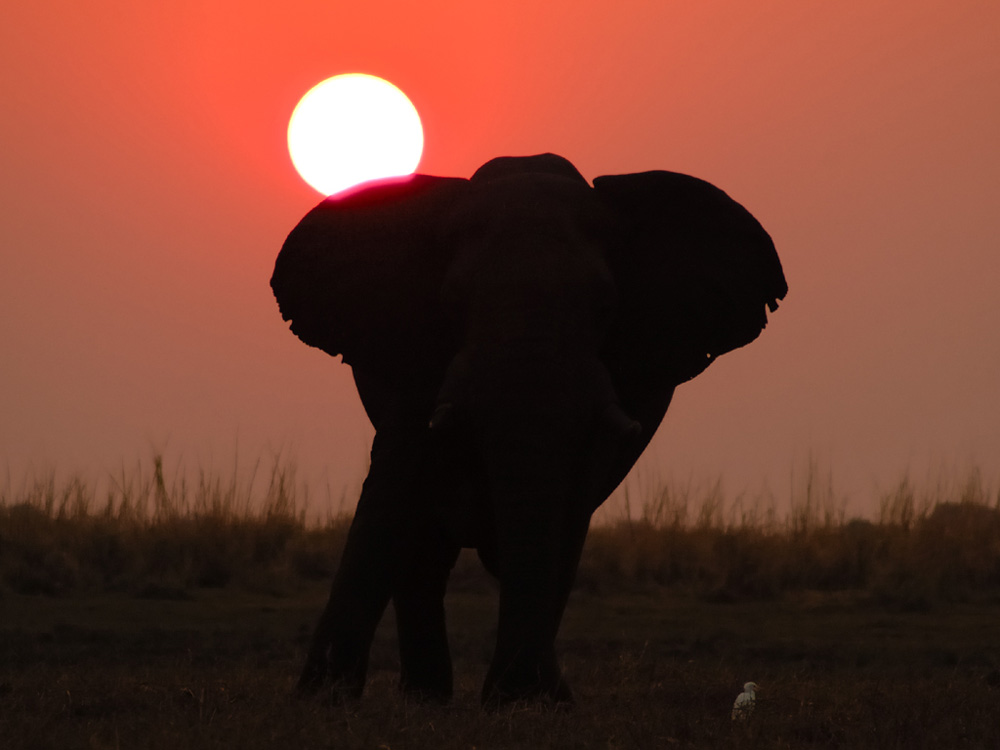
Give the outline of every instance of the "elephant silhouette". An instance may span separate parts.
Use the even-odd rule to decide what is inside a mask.
[[[720,355],[755,340],[788,288],[771,238],[751,214],[717,187],[693,177],[661,170],[599,177],[590,185],[568,160],[552,154],[491,159],[469,179],[421,175],[375,184],[321,202],[291,231],[278,256],[271,282],[282,316],[300,339],[350,365],[362,403],[375,429],[370,465],[326,608],[318,621],[298,687],[308,693],[332,684],[340,696],[361,696],[373,634],[390,599],[396,612],[403,690],[426,699],[448,700],[453,688],[443,603],[447,580],[461,547],[475,547],[486,568],[500,581],[497,641],[481,694],[485,706],[524,698],[567,703],[573,696],[559,668],[554,644],[593,512],[623,479],[660,425],[676,386],[699,374]]]

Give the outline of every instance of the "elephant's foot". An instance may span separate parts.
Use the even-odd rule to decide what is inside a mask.
[[[400,679],[399,686],[400,692],[409,699],[419,703],[443,705],[449,703],[453,695],[453,684],[450,659],[438,669],[426,669],[424,674],[418,676],[413,668],[415,665],[411,662],[410,669],[404,669]]]
[[[359,685],[342,680],[331,683],[323,688],[321,695],[323,704],[330,706],[340,706],[352,702],[357,701],[361,698],[363,691],[363,685]]]
[[[530,677],[526,674],[522,674],[519,679],[511,670],[497,678],[488,675],[482,694],[482,704],[484,708],[494,710],[516,702],[531,702],[554,708],[569,708],[575,703],[571,689],[556,666],[554,670],[534,670]]]
[[[567,683],[560,678],[559,682],[551,688],[543,689],[537,686],[519,689],[505,688],[496,684],[490,691],[484,690],[482,697],[482,705],[485,710],[496,711],[515,703],[532,703],[543,707],[561,710],[572,708],[575,702],[572,692]]]
[[[415,650],[412,636],[416,633],[401,631],[400,636],[401,668],[399,691],[408,699],[418,703],[441,705],[449,703],[453,694],[453,680],[451,663],[444,634],[441,632],[442,648],[435,649],[433,639],[425,636],[421,641],[423,648]]]
[[[308,656],[296,687],[296,692],[302,696],[312,696],[317,694],[323,687],[327,679],[328,671],[328,662],[326,654],[310,652]]]
[[[323,704],[331,706],[339,706],[360,699],[363,691],[363,686],[343,680],[331,681],[325,677],[319,677],[303,674],[296,687],[296,696],[303,698],[312,699],[319,696]]]
[[[325,655],[321,656],[310,654],[303,669],[296,687],[296,693],[302,697],[311,697],[322,694],[327,702],[338,704],[348,701],[359,699],[363,692],[365,679],[363,675],[344,673],[337,675],[331,673],[329,661]]]
[[[438,688],[415,687],[401,684],[399,689],[407,699],[416,703],[428,705],[447,705],[452,700],[452,691]]]

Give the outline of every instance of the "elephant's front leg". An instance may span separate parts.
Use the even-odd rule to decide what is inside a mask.
[[[392,598],[396,616],[400,656],[400,687],[411,696],[424,700],[446,702],[452,697],[453,687],[452,667],[446,633],[444,598],[448,578],[459,552],[459,547],[449,540],[431,514],[425,514],[419,519],[415,519],[403,544],[408,550],[403,559],[403,564],[394,581]]]
[[[497,526],[501,591],[497,642],[494,656],[483,687],[482,700],[485,705],[497,705],[514,700],[543,698],[558,703],[572,702],[572,693],[562,677],[555,651],[555,641],[587,529],[589,514],[570,514],[574,518],[568,518],[566,508],[556,504],[543,488],[521,487],[517,501],[498,511]]]
[[[417,444],[407,432],[379,431],[374,440],[369,474],[365,481],[341,560],[332,585],[330,597],[317,625],[298,686],[303,692],[316,692],[329,680],[344,697],[360,697],[365,683],[369,652],[376,628],[392,595],[401,571],[411,561],[407,552],[411,546],[404,542],[413,531],[413,514],[420,509],[414,509],[409,493],[419,469],[419,453]]]

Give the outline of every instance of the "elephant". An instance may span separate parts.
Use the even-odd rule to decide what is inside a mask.
[[[663,171],[602,176],[589,183],[570,161],[553,154],[493,158],[467,179],[418,174],[371,184],[319,203],[289,234],[276,260],[271,286],[284,320],[301,340],[350,365],[360,400],[375,429],[370,464],[326,606],[316,626],[298,688],[308,695],[325,688],[346,699],[362,696],[373,634],[390,600],[396,613],[402,691],[425,700],[449,701],[454,690],[443,603],[448,577],[461,548],[475,548],[486,569],[499,581],[497,638],[480,697],[485,707],[526,699],[556,705],[574,701],[561,671],[554,647],[593,512],[626,476],[661,422],[677,386],[699,374],[720,355],[757,339],[788,288],[772,239],[753,216],[721,190],[692,176]]]

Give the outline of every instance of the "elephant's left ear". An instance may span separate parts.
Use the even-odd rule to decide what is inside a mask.
[[[398,365],[422,357],[434,356],[441,343],[440,288],[454,251],[440,236],[441,219],[468,187],[468,180],[415,174],[411,177],[373,184],[342,197],[328,198],[308,213],[290,233],[276,261],[271,285],[284,319],[291,322],[291,330],[306,343],[333,355],[342,354],[348,364],[366,363],[369,368],[373,360]]]
[[[642,173],[598,177],[594,181],[595,191],[618,214],[618,223],[607,259],[616,280],[620,299],[617,317],[609,338],[607,358],[611,367],[627,371],[640,369],[649,377],[678,385],[703,371],[716,357],[755,340],[767,323],[765,306],[773,312],[788,289],[772,239],[752,215],[722,191],[707,182],[685,175],[660,170]]]

